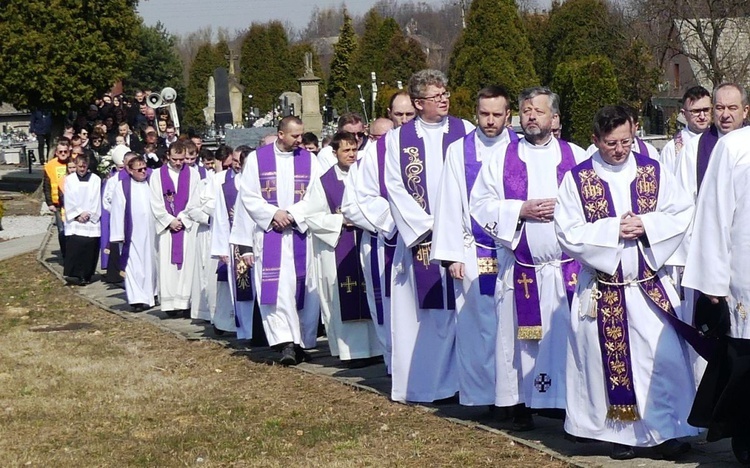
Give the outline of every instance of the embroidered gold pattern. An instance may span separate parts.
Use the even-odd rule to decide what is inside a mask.
[[[736,308],[737,311],[740,317],[744,320],[747,318],[747,314],[743,304],[740,302],[738,302]]]
[[[656,176],[656,169],[654,165],[650,164],[645,166],[641,166],[637,167],[635,185],[638,205],[640,213],[649,213],[654,211],[657,203],[658,183]]]
[[[618,288],[604,285],[600,285],[602,290],[598,312],[602,314],[602,326],[606,338],[605,347],[606,366],[610,369],[609,383],[612,389],[622,387],[631,390],[632,384],[628,367],[629,356],[629,347],[624,334],[625,320],[625,311],[623,307],[623,298]],[[620,282],[619,273],[613,275],[602,275],[606,281],[614,283]]]
[[[485,274],[498,274],[498,267],[497,258],[489,257],[481,257],[477,258],[478,274],[482,275]]]
[[[233,251],[234,258],[235,262],[235,270],[237,282],[237,287],[240,289],[246,289],[250,287],[250,283],[249,270],[242,257],[239,250],[238,246],[234,246]]]
[[[409,162],[404,169],[407,180],[407,187],[412,196],[422,209],[426,210],[427,208],[425,197],[425,189],[420,185],[422,181],[421,175],[424,171],[424,166],[420,156],[418,147],[408,147],[403,149],[404,153],[408,154]]]
[[[533,279],[528,277],[525,272],[521,274],[521,279],[517,279],[517,283],[522,285],[524,289],[524,298],[526,299],[530,299],[529,289],[529,285],[535,282],[534,281]]]
[[[593,169],[586,169],[579,172],[581,188],[581,192],[584,199],[584,208],[592,220],[596,220],[608,217],[609,208],[607,200],[605,196],[605,189],[601,180]]]
[[[357,281],[353,281],[351,277],[352,276],[346,276],[346,281],[342,283],[340,283],[340,287],[342,288],[346,288],[346,293],[351,293],[353,292],[353,288],[357,286]]]
[[[423,244],[419,244],[417,247],[416,257],[417,261],[421,262],[425,268],[429,268],[430,262],[429,258],[430,256],[431,244],[427,243]]]

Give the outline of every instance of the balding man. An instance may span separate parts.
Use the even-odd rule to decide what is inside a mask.
[[[370,123],[369,129],[369,133],[368,137],[371,142],[375,142],[381,138],[390,130],[394,128],[394,124],[390,119],[381,117],[374,120]]]
[[[281,351],[281,365],[293,365],[310,358],[302,349],[315,347],[320,308],[311,247],[304,216],[306,202],[303,198],[310,181],[320,177],[321,173],[314,155],[300,147],[304,129],[301,119],[288,115],[279,124],[276,142],[259,148],[248,156],[242,173],[237,204],[243,207],[254,224],[252,229],[254,253],[243,254],[249,264],[257,263],[254,269],[255,289],[259,295],[259,305],[264,329],[270,345]],[[244,245],[250,243],[245,240],[236,243]]]
[[[393,122],[395,127],[399,127],[414,119],[416,112],[411,99],[407,91],[400,91],[391,96],[388,109],[388,116]]]

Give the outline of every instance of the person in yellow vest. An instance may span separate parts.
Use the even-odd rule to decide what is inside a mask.
[[[43,190],[46,203],[50,211],[54,213],[58,234],[61,256],[65,258],[65,244],[64,223],[60,211],[62,207],[61,193],[65,190],[63,185],[67,170],[67,163],[70,153],[70,144],[68,138],[58,140],[55,153],[55,158],[51,159],[45,164],[44,169]]]

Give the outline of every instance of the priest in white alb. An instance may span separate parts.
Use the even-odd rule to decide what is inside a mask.
[[[83,285],[90,283],[95,272],[98,256],[101,231],[101,181],[99,177],[88,170],[89,161],[87,155],[83,154],[76,158],[76,171],[66,176],[64,180],[65,185],[64,210],[66,255],[64,259],[64,276]]]
[[[490,86],[478,91],[476,105],[477,129],[449,146],[436,202],[435,219],[431,257],[434,261],[447,266],[456,290],[456,344],[459,385],[459,400],[462,405],[478,405],[495,406],[495,356],[498,320],[495,311],[494,298],[497,273],[497,247],[491,237],[471,218],[469,210],[469,195],[483,164],[505,149],[510,142],[518,140],[518,136],[505,126],[511,117],[510,99],[506,90],[497,86]]]
[[[455,293],[452,280],[444,267],[429,262],[435,204],[446,151],[450,144],[463,137],[475,127],[468,122],[449,115],[450,92],[446,90],[447,79],[441,71],[426,69],[416,73],[410,78],[408,88],[419,117],[386,135],[385,182],[391,210],[399,235],[393,262],[391,299],[392,351],[392,385],[391,398],[396,401],[430,402],[454,397],[459,388],[455,347],[456,318],[455,313]]]
[[[495,294],[498,320],[497,332],[495,405],[499,407],[513,407],[513,429],[517,431],[531,430],[535,427],[530,408],[561,409],[565,407],[565,356],[563,351],[568,337],[569,321],[569,302],[576,280],[578,264],[563,254],[554,236],[553,213],[559,185],[565,172],[586,158],[584,151],[576,145],[554,138],[552,131],[554,116],[559,114],[559,97],[548,88],[536,87],[524,90],[518,99],[524,139],[511,143],[482,167],[471,194],[470,207],[472,217],[495,241],[500,248],[497,252],[498,275]]]
[[[682,105],[680,112],[686,123],[686,127],[677,132],[674,136],[661,150],[659,160],[664,168],[674,174],[677,174],[678,158],[682,150],[690,141],[699,136],[708,129],[711,124],[712,108],[710,92],[701,86],[695,86],[690,88],[683,94]]]
[[[617,105],[601,108],[595,117],[593,138],[599,150],[590,158],[566,173],[560,189],[554,216],[556,233],[563,250],[582,264],[570,316],[572,331],[567,352],[567,386],[565,431],[572,436],[611,442],[611,458],[621,460],[637,457],[633,447],[654,447],[666,459],[676,459],[691,447],[677,438],[696,435],[698,431],[686,422],[694,396],[693,374],[687,347],[703,344],[695,330],[680,320],[680,301],[663,267],[681,241],[693,214],[693,201],[657,161],[633,152],[632,124],[626,111]]]

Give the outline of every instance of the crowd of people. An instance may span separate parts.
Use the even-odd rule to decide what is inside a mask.
[[[163,153],[153,159],[146,130],[144,147],[137,149],[126,122],[112,153],[118,168],[103,181],[91,171],[90,155],[64,136],[58,139],[54,157],[45,167],[45,197],[57,220],[66,278],[81,285],[92,280],[99,257],[110,281],[123,277],[127,298],[134,311],[148,310],[158,302],[163,312],[211,322],[217,330],[254,340],[262,333],[283,366],[308,361],[322,320],[332,355],[354,367],[384,362],[392,381],[393,401],[432,402],[456,399],[463,405],[490,407],[495,413],[508,412],[515,431],[535,430],[534,414],[564,418],[567,439],[610,441],[612,459],[636,458],[635,447],[652,447],[666,459],[675,459],[691,449],[682,439],[708,427],[708,441],[731,436],[736,457],[750,464],[750,439],[744,423],[750,412],[741,393],[747,378],[750,330],[743,301],[750,293],[744,219],[749,216],[746,176],[750,153],[746,89],[735,83],[723,83],[711,92],[698,86],[685,92],[681,111],[687,125],[659,152],[636,136],[638,116],[623,106],[605,106],[593,116],[591,148],[585,149],[561,139],[559,96],[544,86],[524,90],[517,99],[522,136],[510,128],[513,98],[500,86],[487,86],[476,93],[476,125],[451,115],[446,76],[436,70],[421,70],[410,78],[407,90],[392,95],[387,116],[366,123],[355,112],[340,116],[337,132],[322,149],[297,116],[282,118],[276,134],[253,147],[204,149],[198,137],[167,135]],[[253,326],[256,313],[263,328]]]

